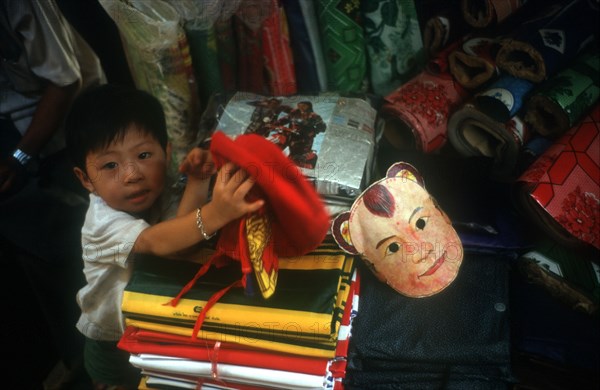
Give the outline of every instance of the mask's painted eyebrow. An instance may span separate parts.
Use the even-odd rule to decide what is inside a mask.
[[[409,224],[411,223],[411,219],[413,218],[416,213],[423,209],[423,207],[417,207],[412,213],[410,217],[409,218]]]
[[[377,243],[375,248],[378,249],[379,247],[380,246],[386,241],[391,238],[395,236],[393,235],[390,236],[385,238],[381,240]]]

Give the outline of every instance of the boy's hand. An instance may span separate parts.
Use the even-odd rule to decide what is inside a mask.
[[[248,193],[254,185],[255,181],[248,173],[238,168],[232,163],[228,162],[219,170],[213,191],[212,203],[223,219],[224,224],[257,210],[264,205],[264,200],[257,200],[249,203],[245,198]]]
[[[207,150],[196,147],[190,151],[182,162],[179,167],[179,172],[186,174],[189,179],[201,180],[201,181],[209,179],[216,171],[216,167],[212,159],[211,153]]]

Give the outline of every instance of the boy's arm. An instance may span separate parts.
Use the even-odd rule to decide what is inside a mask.
[[[205,204],[207,200],[210,181],[211,176],[215,173],[215,167],[209,151],[196,147],[190,151],[179,167],[179,171],[187,175],[187,183],[182,198],[178,207],[177,216],[182,216],[195,210]]]
[[[204,205],[207,201],[210,179],[202,180],[192,180],[188,177],[185,189],[178,207],[176,216],[179,217],[189,213]]]
[[[254,180],[246,173],[240,170],[236,170],[232,163],[227,163],[219,172],[216,179],[212,200],[201,208],[200,215],[205,234],[210,235],[232,221],[257,210],[264,205],[264,200],[257,200],[250,203],[245,200],[246,195],[254,184]],[[132,252],[151,254],[163,257],[168,257],[192,246],[205,239],[198,226],[197,215],[197,208],[192,211],[149,227],[142,231],[135,242]]]

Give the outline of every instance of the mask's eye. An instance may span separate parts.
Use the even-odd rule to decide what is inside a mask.
[[[385,255],[387,256],[392,254],[398,252],[401,248],[400,244],[394,242],[387,246]]]
[[[415,225],[417,229],[422,230],[426,227],[427,223],[428,217],[421,217],[423,218],[419,218],[416,222]]]

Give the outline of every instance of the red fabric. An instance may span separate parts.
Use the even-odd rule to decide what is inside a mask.
[[[219,291],[212,296],[207,302],[200,313],[196,321],[195,325],[193,329],[192,338],[196,338],[200,330],[207,313],[217,302],[218,300],[232,288],[236,287],[240,287],[244,284],[243,279],[241,281],[237,281]]]
[[[381,112],[382,116],[388,119],[395,118],[405,123],[414,136],[416,148],[423,152],[428,153],[440,150],[447,140],[447,123],[450,115],[463,101],[468,94],[454,79],[448,70],[448,57],[451,51],[455,48],[455,44],[450,46],[429,62],[426,69],[385,97]]]
[[[211,142],[211,151],[217,168],[221,168],[226,162],[231,161],[249,173],[256,181],[256,185],[247,196],[251,198],[264,198],[267,204],[258,212],[268,212],[271,219],[271,237],[262,255],[263,266],[267,273],[278,272],[278,256],[289,257],[303,255],[317,248],[325,237],[329,224],[329,216],[316,190],[305,178],[297,166],[283,154],[278,147],[263,137],[254,134],[242,135],[232,140],[220,131],[213,135]],[[211,258],[182,289],[175,298],[165,304],[175,306],[212,264],[232,259],[239,261],[244,275],[241,280],[215,294],[203,308],[197,319],[192,338],[196,338],[209,309],[232,287],[243,287],[252,294],[255,290],[250,284],[254,279],[247,276],[254,271],[248,253],[245,216],[228,224],[221,229],[215,253]]]
[[[267,93],[266,82],[264,76],[262,38],[261,28],[253,29],[246,24],[236,15],[234,18],[234,25],[237,41],[237,86],[239,90],[260,94]]]
[[[517,181],[528,184],[522,188],[536,201],[531,203],[545,210],[552,219],[574,237],[579,240],[600,249],[600,230],[598,229],[600,216],[600,105],[597,105],[589,115],[559,139],[538,158],[523,174]]]
[[[276,96],[283,96],[295,94],[297,92],[297,88],[294,65],[292,57],[292,51],[290,46],[288,28],[283,8],[276,0],[270,0],[271,15],[265,19],[262,29],[263,52],[265,65],[269,77],[268,81],[269,85],[269,94]]]
[[[326,236],[329,224],[329,216],[321,199],[315,189],[307,180],[295,164],[284,155],[278,147],[264,138],[254,134],[240,135],[234,141],[221,132],[217,132],[212,136],[211,151],[218,169],[229,160],[248,172],[256,181],[272,217],[271,224],[274,254],[279,257],[301,256],[317,248]],[[224,254],[237,253],[235,249],[239,244],[239,240],[231,241],[231,237],[224,233],[230,227],[226,226],[221,232],[216,250]],[[230,225],[238,226],[239,221],[234,221]]]
[[[255,349],[234,344],[222,342],[217,351],[215,341],[199,340],[192,340],[188,337],[172,335],[158,332],[146,331],[133,327],[127,327],[124,334],[118,344],[119,348],[133,354],[141,354],[145,353],[203,361],[237,365],[286,371],[291,371],[313,375],[325,375],[329,359],[312,358],[298,355],[277,353],[262,349]]]

